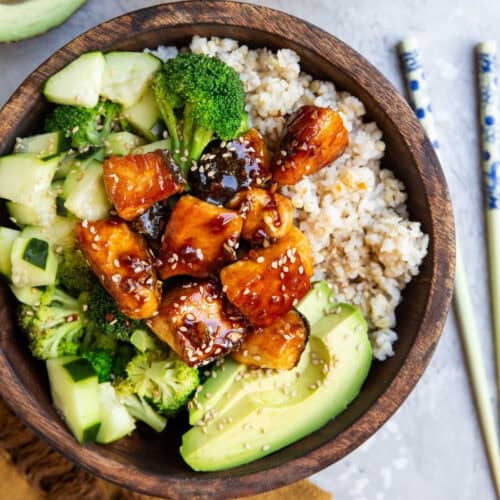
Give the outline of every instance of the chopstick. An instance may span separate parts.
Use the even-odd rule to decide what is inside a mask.
[[[497,382],[497,388],[500,396],[500,211],[500,152],[497,128],[500,123],[500,117],[496,59],[497,52],[496,41],[481,42],[476,46],[479,107],[479,117],[481,141],[481,154],[486,206],[486,219],[488,246],[492,314],[496,356]]]
[[[500,450],[493,406],[490,401],[487,376],[478,333],[475,323],[475,315],[469,292],[465,269],[458,240],[457,240],[455,289],[454,293],[455,313],[459,323],[462,343],[468,367],[469,375],[478,415],[482,431],[483,439],[490,466],[493,481],[497,496],[500,498]],[[409,38],[402,41],[398,47],[402,64],[404,69],[410,102],[429,139],[433,145],[438,155],[440,147],[437,137],[436,129],[419,50],[416,38]]]

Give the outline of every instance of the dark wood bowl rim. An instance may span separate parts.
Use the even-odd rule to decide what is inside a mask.
[[[417,383],[430,359],[441,333],[451,298],[454,269],[454,235],[452,227],[448,233],[430,242],[433,246],[432,276],[427,303],[418,334],[398,374],[370,408],[359,419],[329,442],[305,455],[270,469],[227,479],[212,479],[201,474],[189,479],[189,487],[185,479],[174,476],[150,474],[132,465],[126,465],[102,456],[98,450],[80,447],[68,433],[62,436],[50,424],[52,418],[42,410],[20,381],[4,352],[0,350],[0,393],[16,414],[53,447],[84,468],[114,483],[152,495],[183,498],[187,491],[191,492],[189,499],[210,492],[211,497],[224,498],[231,494],[245,495],[282,486],[310,475],[339,460],[368,439],[399,407]],[[431,192],[430,210],[433,227],[438,227],[444,218],[451,222],[453,218],[445,180],[436,155],[408,105],[381,73],[360,55],[335,37],[300,19],[269,8],[228,1],[205,1],[183,2],[154,6],[122,15],[95,27],[74,39],[50,57],[21,84],[0,112],[0,142],[5,140],[7,131],[24,118],[21,111],[32,96],[38,94],[41,82],[84,51],[112,45],[125,37],[132,37],[131,31],[135,20],[142,22],[140,31],[150,31],[158,28],[184,24],[228,24],[269,32],[286,39],[290,39],[319,54],[328,44],[345,53],[351,65],[334,63],[352,78],[362,79],[362,86],[375,100],[389,119],[398,125],[398,130],[414,157],[415,164],[424,186],[426,196]],[[40,422],[45,422],[47,431],[42,436],[39,431]],[[259,22],[264,18],[273,20],[264,27]],[[307,33],[299,40],[293,38],[296,33]]]

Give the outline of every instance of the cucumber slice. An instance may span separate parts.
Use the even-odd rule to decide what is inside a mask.
[[[90,363],[84,359],[72,356],[51,359],[46,362],[53,402],[55,406],[62,415],[66,423],[78,441],[82,443],[94,441],[98,434],[101,423],[101,415],[99,403],[99,387],[97,374]]]
[[[20,232],[16,230],[4,227],[0,227],[0,273],[10,279],[11,275],[11,253],[14,242],[20,234]]]
[[[31,206],[13,202],[6,202],[7,209],[13,222],[20,227],[28,225],[33,225],[48,226],[52,224],[56,217],[56,198],[51,193],[47,193],[42,195],[35,206]]]
[[[111,52],[105,55],[105,61],[106,61],[101,90],[101,95],[112,101],[122,104],[125,107],[129,107],[136,103],[145,92],[155,72],[159,70],[161,66],[161,61],[152,55],[147,53],[135,52]]]
[[[46,81],[43,92],[46,98],[51,102],[86,107],[91,108],[97,105],[102,84],[105,65],[105,60],[102,52],[89,52],[79,57],[57,73],[53,75]]]
[[[154,141],[158,139],[156,133],[155,126],[160,118],[161,117],[159,109],[152,89],[148,86],[146,91],[135,104],[123,111],[124,116],[135,129],[149,141]]]
[[[68,217],[69,213],[64,205],[65,201],[64,192],[64,180],[57,180],[52,183],[51,187],[51,191],[55,197],[55,204],[56,212],[57,216],[62,217]]]
[[[71,171],[66,180],[64,186],[64,192],[66,199],[65,206],[68,210],[81,219],[86,219],[92,221],[106,218],[109,214],[111,207],[104,185],[102,165],[96,161],[91,161],[89,165],[83,169],[75,169]]]
[[[61,160],[57,167],[55,174],[54,179],[58,180],[62,180],[66,178],[69,173],[73,168],[78,167],[80,163],[75,152],[71,151],[66,153],[62,156]]]
[[[23,138],[17,138],[14,153],[34,153],[41,159],[47,158],[58,154],[62,150],[63,136],[61,132],[53,132],[49,133],[41,134]]]
[[[124,406],[119,400],[113,387],[109,382],[99,384],[99,400],[101,415],[101,425],[98,433],[96,439],[98,443],[106,444],[117,440],[131,433],[135,428],[135,422]]]
[[[60,248],[69,248],[75,246],[75,232],[77,220],[73,217],[59,217],[59,215],[51,226],[28,226],[23,229],[22,236],[28,238],[37,238],[48,242],[57,254]]]
[[[121,132],[111,133],[106,140],[105,145],[105,151],[107,156],[115,155],[120,156],[124,156],[130,154],[132,150],[144,144],[146,142],[142,138],[129,132]]]
[[[144,154],[158,150],[169,149],[170,149],[170,141],[167,139],[159,141],[158,141],[135,148],[132,152],[132,154]]]
[[[43,293],[40,289],[33,287],[20,287],[10,284],[9,286],[12,292],[18,301],[24,304],[31,306],[36,306],[40,304],[40,300]]]
[[[19,153],[0,158],[0,198],[4,198],[8,200],[35,208],[37,208],[41,199],[47,195],[59,161],[59,157],[55,157],[45,161],[38,158],[36,154],[32,153]]]
[[[46,254],[45,265],[43,269],[39,266],[41,260],[36,261],[36,265],[25,259],[26,249],[31,247],[36,238],[26,237],[22,234],[13,242],[11,253],[11,280],[13,284],[19,287],[31,286],[32,287],[49,285],[53,285],[56,280],[57,264],[58,266],[57,258],[53,250],[47,245],[48,249]]]

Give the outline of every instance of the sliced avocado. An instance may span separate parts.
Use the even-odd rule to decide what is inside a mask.
[[[61,24],[86,2],[86,0],[43,0],[17,1],[12,0],[5,2],[0,2],[0,42],[9,42],[16,41],[32,37],[45,32]]]
[[[301,313],[306,317],[310,325],[313,325],[323,317],[331,313],[335,305],[335,298],[332,290],[326,281],[319,281],[313,285],[311,290],[299,303],[296,308]]]
[[[332,313],[322,318],[313,325],[309,342],[297,367],[289,371],[255,370],[230,362],[228,372],[225,367],[227,362],[217,369],[216,377],[207,381],[192,403],[189,419],[197,425],[183,435],[180,452],[187,464],[197,471],[214,471],[238,466],[267,455],[292,443],[317,430],[344,410],[359,392],[368,374],[371,364],[372,352],[367,333],[367,324],[359,310],[351,305],[338,304]]]

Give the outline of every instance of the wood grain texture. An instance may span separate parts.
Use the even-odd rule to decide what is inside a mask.
[[[422,266],[421,273],[404,291],[404,299],[397,312],[399,340],[396,346],[396,355],[385,363],[375,363],[361,394],[343,414],[316,433],[266,458],[233,470],[214,473],[195,473],[182,463],[177,450],[185,424],[182,420],[169,422],[168,431],[159,436],[143,431],[112,446],[79,446],[58,419],[50,403],[44,369],[31,358],[13,323],[13,301],[5,287],[0,289],[0,392],[17,414],[45,440],[72,460],[91,471],[123,486],[153,495],[174,498],[225,498],[248,495],[282,486],[311,474],[339,460],[371,436],[395,411],[408,395],[422,374],[439,339],[451,298],[454,270],[454,224],[446,183],[434,152],[409,106],[383,76],[361,56],[334,37],[303,21],[272,9],[225,1],[193,1],[157,6],[130,13],[100,25],[78,37],[52,56],[27,78],[0,112],[0,155],[11,150],[16,137],[35,131],[41,114],[46,107],[41,91],[44,80],[78,55],[89,50],[125,49],[136,50],[161,44],[186,44],[193,35],[234,37],[252,47],[289,48],[299,52],[304,70],[317,77],[334,81],[338,88],[349,91],[364,102],[370,119],[375,119],[383,132],[387,148],[383,166],[391,168],[407,187],[410,214],[430,236],[429,253]]]

